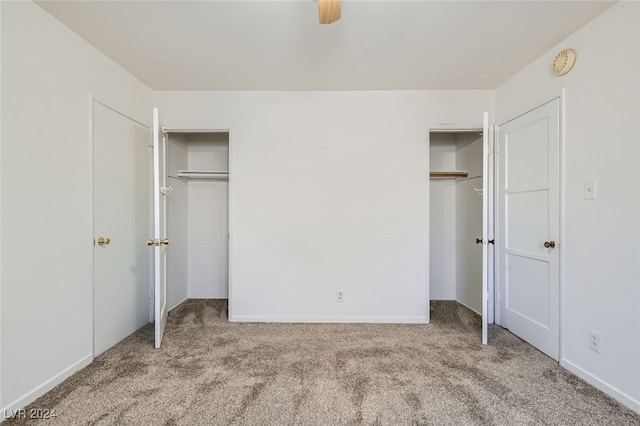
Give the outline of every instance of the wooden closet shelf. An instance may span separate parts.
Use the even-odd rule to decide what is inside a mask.
[[[181,170],[177,170],[176,177],[184,178],[197,179],[210,179],[227,180],[229,176],[229,171],[199,171]]]
[[[468,176],[468,172],[466,171],[444,171],[442,172],[430,172],[430,178],[441,179],[463,178],[467,178]]]

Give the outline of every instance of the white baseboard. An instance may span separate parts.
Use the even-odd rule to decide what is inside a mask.
[[[190,298],[188,296],[181,301],[173,306],[168,308],[167,310],[168,312],[171,311],[186,301],[186,300]]]
[[[459,300],[454,300],[458,303],[464,306],[482,317],[482,314]]]
[[[593,375],[570,361],[563,359],[561,365],[565,368],[591,385],[595,387],[637,413],[640,413],[640,401],[621,391],[615,387]]]
[[[292,323],[377,323],[384,324],[388,323],[393,324],[427,324],[429,320],[425,317],[349,317],[327,316],[256,316],[234,315],[229,318],[229,322],[253,322]]]
[[[24,408],[31,403],[46,393],[78,371],[87,366],[93,361],[93,355],[90,353],[53,377],[6,406],[2,408],[2,415],[0,415],[0,422],[6,419],[8,413]]]

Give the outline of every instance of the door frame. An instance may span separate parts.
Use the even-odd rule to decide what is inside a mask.
[[[91,358],[95,359],[95,270],[95,243],[94,239],[96,234],[95,221],[95,195],[95,166],[94,162],[95,146],[95,104],[97,103],[123,117],[126,118],[139,125],[148,131],[151,139],[151,128],[147,125],[137,120],[95,97],[93,93],[89,93],[89,152],[88,159],[90,179],[89,190],[89,209],[91,217],[91,233],[89,241],[90,265],[89,278],[89,302],[91,319],[90,340],[90,348]],[[153,270],[152,253],[149,256],[149,270],[151,278],[149,285],[149,302],[151,307],[153,301],[151,297],[152,293],[153,275]],[[149,235],[152,235],[153,223],[150,222]],[[151,182],[152,176],[150,175],[149,187],[152,187]],[[149,211],[152,215],[152,204]],[[148,160],[151,161],[151,155]]]
[[[233,201],[234,199],[234,183],[232,170],[235,169],[233,161],[234,157],[233,152],[234,145],[233,140],[233,133],[231,128],[222,127],[218,128],[177,128],[165,126],[161,128],[162,133],[166,134],[173,133],[227,133],[229,137],[229,157],[228,161],[229,167],[228,186],[228,228],[229,232],[228,245],[228,263],[227,267],[228,281],[228,321],[233,322],[233,275],[233,241],[231,237],[234,233],[235,228],[234,226],[235,210]],[[150,299],[151,317],[151,321],[154,322],[154,309],[155,292],[154,286],[152,286],[152,298]]]
[[[497,143],[497,126],[492,123],[493,114],[489,111],[488,118],[488,153],[489,157],[487,182],[490,189],[488,196],[488,214],[487,239],[495,239],[496,217],[495,218],[496,204],[495,192],[496,188],[496,158],[495,151]],[[496,244],[492,244],[490,249],[488,243],[483,243],[487,248],[488,273],[487,278],[487,324],[496,324],[496,298],[497,290],[495,284],[496,280],[495,261]],[[430,151],[431,133],[462,133],[483,132],[484,123],[480,120],[479,125],[447,125],[430,127],[427,131],[427,138],[425,146],[425,170],[430,171]],[[427,251],[426,255],[427,259],[426,288],[429,297],[428,304],[431,300],[430,291],[430,254],[431,250],[430,243],[430,212],[431,208],[429,179],[427,179],[426,191],[427,209],[427,221],[426,225],[427,237]],[[426,312],[429,316],[429,308]]]
[[[564,311],[565,253],[565,221],[566,203],[565,133],[565,124],[566,90],[562,88],[560,93],[495,126],[494,137],[495,144],[494,151],[498,149],[500,137],[500,128],[508,123],[533,111],[555,100],[559,101],[559,114],[558,121],[559,127],[558,156],[559,177],[558,188],[558,235],[560,243],[558,247],[558,310],[558,363],[563,366],[563,355],[564,351],[563,342],[565,320],[563,315]],[[498,326],[502,324],[499,295],[501,296],[499,286],[495,288],[495,322]],[[494,191],[496,191],[501,169],[496,162],[494,174]],[[502,236],[498,237],[496,232],[495,237],[495,253],[498,253],[503,244]],[[500,282],[500,271],[498,267],[498,262],[494,259],[494,282]],[[499,203],[499,197],[494,197],[494,212],[498,211]],[[498,223],[496,217],[496,228]]]

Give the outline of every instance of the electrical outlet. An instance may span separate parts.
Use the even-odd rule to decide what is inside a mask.
[[[598,353],[600,353],[600,334],[594,331],[589,331],[589,348],[594,351]]]
[[[341,290],[337,290],[336,293],[336,302],[344,302],[344,292]]]

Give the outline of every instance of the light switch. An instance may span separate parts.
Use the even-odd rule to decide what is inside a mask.
[[[595,180],[593,181],[585,181],[584,184],[584,199],[587,200],[595,200],[596,198],[596,184]]]

